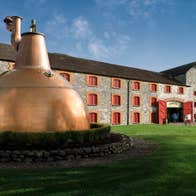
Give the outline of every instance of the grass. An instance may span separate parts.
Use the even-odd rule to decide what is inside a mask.
[[[187,196],[196,195],[196,127],[192,126],[150,125],[135,125],[131,126],[118,126],[112,127],[112,131],[119,132],[135,137],[139,137],[151,140],[160,144],[160,148],[155,152],[152,155],[141,158],[134,158],[119,162],[115,162],[111,164],[105,164],[89,167],[84,167],[72,169],[0,169],[0,195],[47,195],[51,196],[56,195],[75,195],[104,196],[109,195],[118,196],[122,195],[145,196]]]

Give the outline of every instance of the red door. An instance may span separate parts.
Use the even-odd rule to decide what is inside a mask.
[[[191,121],[193,121],[193,104],[190,100],[190,102],[184,102],[183,105],[183,115],[191,114]]]
[[[166,102],[162,100],[159,100],[158,103],[158,112],[159,124],[163,124],[163,121],[166,120],[167,116],[167,109]]]

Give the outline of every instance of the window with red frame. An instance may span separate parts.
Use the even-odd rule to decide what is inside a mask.
[[[196,102],[194,102],[194,106],[196,109]]]
[[[155,97],[151,97],[151,106],[154,106],[156,104],[157,100],[157,98]]]
[[[121,88],[121,80],[119,79],[113,79],[112,82],[112,87],[115,88]]]
[[[184,92],[184,88],[183,87],[179,87],[178,89],[178,93],[181,94],[185,93]]]
[[[156,92],[157,90],[157,84],[151,84],[151,90],[152,92]]]
[[[196,114],[194,114],[194,118],[196,122]]]
[[[132,90],[140,90],[140,82],[136,81],[133,81],[132,86]]]
[[[93,112],[92,112],[90,114],[89,112],[89,117],[90,123],[97,123],[97,113]]]
[[[68,81],[70,81],[70,74],[66,73],[60,73],[60,75],[66,79]]]
[[[196,91],[195,92],[194,90],[193,95],[196,96]]]
[[[165,93],[171,93],[171,86],[167,85],[165,87]]]
[[[140,106],[140,97],[138,96],[134,96],[133,99],[133,106]]]
[[[88,85],[91,86],[97,86],[98,84],[98,78],[95,76],[88,76]]]
[[[121,105],[121,96],[117,95],[113,95],[112,100],[112,105],[117,106]]]
[[[134,112],[133,115],[133,123],[140,123],[140,113],[138,112]]]
[[[97,98],[98,100],[97,95],[98,94],[95,94],[91,93],[93,94],[88,94],[88,105],[97,105],[98,101]]]
[[[121,114],[118,112],[114,112],[112,118],[112,124],[116,125],[120,124]]]

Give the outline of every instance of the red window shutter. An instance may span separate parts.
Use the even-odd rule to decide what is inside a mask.
[[[113,87],[116,88],[120,88],[121,86],[121,81],[118,79],[113,79]]]
[[[140,83],[138,82],[136,82],[136,89],[139,90],[140,88]]]
[[[184,102],[183,105],[183,115],[185,115],[190,114],[191,116],[191,120],[193,120],[193,102]]]
[[[136,96],[133,98],[133,105],[136,106],[140,106],[140,97]]]
[[[97,123],[97,113],[95,113],[93,112],[89,114],[90,118],[90,123]]]
[[[157,100],[155,97],[152,97],[151,100],[151,106],[154,106],[156,104]]]
[[[93,105],[97,105],[97,95],[95,94],[93,94]]]
[[[117,96],[115,94],[113,97],[113,105],[116,105],[117,103]]]
[[[184,91],[183,87],[179,87],[178,92],[179,94],[183,94],[184,92]]]
[[[89,76],[89,80],[88,84],[92,86],[97,86],[97,77],[95,76]]]
[[[120,96],[118,95],[113,95],[113,105],[120,105]]]
[[[165,86],[165,92],[167,93],[171,93],[171,86],[167,86],[169,85]]]
[[[115,112],[114,114],[113,112],[113,123],[111,123],[115,125],[120,124],[120,113],[119,112]]]
[[[138,82],[133,82],[133,86],[132,89],[135,90],[139,90],[140,88],[140,83]]]
[[[137,90],[137,84],[138,83],[134,82],[134,90]]]
[[[140,113],[136,112],[134,112],[133,117],[133,123],[140,123]]]
[[[134,113],[133,116],[133,123],[136,123],[136,113]]]
[[[97,105],[97,95],[95,94],[89,94],[88,97],[88,104],[91,105]]]
[[[196,96],[196,91],[193,92],[194,96]]]
[[[163,121],[166,120],[167,116],[167,109],[166,102],[162,100],[161,99],[158,103],[158,112],[159,124],[163,124]]]
[[[151,90],[152,92],[156,92],[157,90],[157,85],[155,84],[151,84]]]
[[[91,105],[92,103],[92,97],[90,93],[88,96],[88,104]]]

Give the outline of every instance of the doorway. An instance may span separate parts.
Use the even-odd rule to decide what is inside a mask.
[[[183,122],[183,112],[182,108],[167,108],[167,115],[168,123],[179,122]],[[174,121],[172,114],[173,115],[176,114],[177,118],[177,119],[178,120]]]
[[[183,109],[182,105],[183,106],[181,102],[175,101],[168,101],[167,104],[167,115],[168,123],[181,122],[183,122]]]

